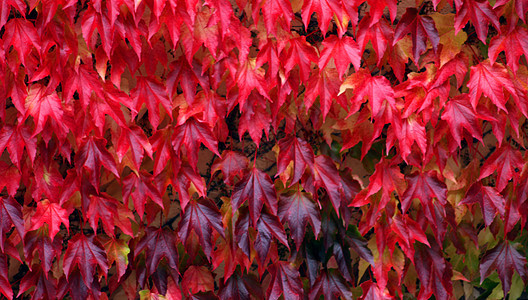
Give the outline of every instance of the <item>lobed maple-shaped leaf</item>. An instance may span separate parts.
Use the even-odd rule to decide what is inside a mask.
[[[479,202],[482,212],[482,216],[486,225],[489,226],[493,221],[498,211],[501,216],[505,214],[505,199],[499,192],[496,188],[488,186],[483,186],[481,182],[477,182],[470,187],[466,193],[465,197],[458,204],[471,204],[477,202]]]
[[[321,52],[318,64],[319,69],[323,70],[333,57],[339,76],[341,80],[343,75],[347,70],[349,65],[351,62],[356,70],[359,70],[361,62],[361,53],[358,44],[354,40],[354,39],[348,36],[338,37],[334,35],[324,39],[322,43],[324,48]]]
[[[321,218],[319,210],[315,202],[314,204],[310,193],[302,192],[299,187],[296,191],[281,195],[281,199],[279,203],[279,208],[278,215],[283,223],[287,220],[289,225],[290,231],[298,250],[302,243],[308,223],[312,226],[315,236],[318,236],[321,229]]]
[[[22,208],[20,204],[12,197],[8,196],[7,198],[1,197],[0,200],[0,250],[4,253],[8,233],[10,232],[13,226],[14,226],[20,237],[24,237],[26,232],[23,219]]]
[[[319,299],[321,295],[326,299],[335,299],[340,296],[343,299],[353,299],[353,296],[346,283],[342,277],[337,273],[335,269],[328,269],[322,271],[319,275],[315,283],[313,284],[309,294],[309,299],[312,300]]]
[[[500,52],[504,51],[506,56],[507,64],[515,74],[518,70],[520,57],[524,54],[527,59],[528,57],[528,31],[526,28],[518,26],[504,34],[497,35],[491,39],[489,46],[488,53],[491,63],[495,63]]]
[[[455,34],[457,34],[462,28],[466,26],[467,22],[470,21],[474,27],[478,38],[480,40],[485,44],[488,33],[489,22],[498,30],[500,30],[499,19],[491,7],[488,0],[455,0],[456,11],[455,24]]]
[[[316,195],[318,189],[322,187],[325,189],[338,216],[339,216],[339,209],[341,205],[341,200],[343,189],[338,170],[333,160],[329,157],[325,155],[317,155],[314,161],[314,165],[312,171],[302,182],[304,188],[313,195]]]
[[[257,231],[257,235],[255,239],[254,246],[257,254],[257,258],[262,266],[264,264],[269,252],[272,239],[272,236],[276,237],[279,241],[289,249],[288,241],[287,236],[282,224],[277,216],[271,214],[265,210],[260,216],[256,226]]]
[[[19,289],[20,287],[17,297],[19,297],[26,292],[32,288],[34,288],[30,293],[33,299],[52,299],[57,297],[57,280],[53,277],[48,277],[48,272],[44,270],[37,264],[36,266],[21,279]]]
[[[77,265],[82,276],[82,280],[86,286],[90,286],[96,273],[96,266],[98,266],[105,276],[105,278],[108,270],[108,262],[104,249],[97,240],[95,240],[93,235],[88,237],[82,233],[78,233],[69,240],[69,244],[64,255],[63,265],[65,276],[70,277],[74,267]]]
[[[316,64],[319,60],[317,53],[314,47],[307,42],[305,36],[299,36],[288,39],[289,47],[285,50],[280,58],[280,60],[285,62],[284,67],[285,75],[289,76],[292,69],[298,65],[300,78],[304,82],[310,78],[310,74],[312,62]]]
[[[14,197],[19,187],[20,182],[22,175],[21,173],[14,164],[8,164],[0,160],[0,174],[2,174],[5,176],[0,177],[0,191],[3,191],[4,186],[5,187],[8,195]]]
[[[464,129],[465,129],[475,138],[482,142],[482,137],[481,128],[477,114],[472,106],[467,94],[463,94],[449,99],[442,114],[441,119],[446,121],[449,125],[449,129],[452,136],[459,146],[460,148]]]
[[[203,266],[195,266],[193,265],[188,267],[183,276],[182,283],[181,283],[186,295],[196,294],[200,292],[206,292],[214,290],[214,282],[213,277],[209,269]]]
[[[149,141],[147,137],[143,131],[138,125],[133,125],[128,127],[121,127],[121,129],[118,142],[117,141],[116,153],[120,163],[128,152],[130,156],[134,169],[139,170],[145,153],[151,158],[152,158],[153,151],[152,146]]]
[[[133,100],[133,105],[138,112],[140,110],[142,105],[145,104],[149,112],[148,117],[154,129],[157,129],[161,120],[161,116],[159,108],[160,103],[164,108],[170,119],[172,120],[172,104],[165,87],[162,82],[155,78],[145,77],[137,77],[138,82],[135,88],[131,92],[131,96]]]
[[[41,227],[46,223],[49,229],[49,237],[53,240],[58,232],[60,231],[60,227],[61,223],[65,225],[66,228],[69,232],[69,212],[65,209],[58,203],[51,202],[47,199],[37,202],[37,207],[36,211],[34,215],[31,219],[31,227],[27,230],[33,230],[37,229]]]
[[[309,0],[304,2],[301,10],[302,21],[307,29],[311,17],[314,12],[317,13],[319,27],[324,36],[328,29],[330,22],[334,16],[334,13],[338,19],[341,19],[343,14],[343,10],[342,6],[340,2],[336,0]]]
[[[337,99],[339,103],[344,103],[345,101],[342,96],[338,95],[340,81],[336,69],[328,67],[320,71],[320,75],[314,72],[305,84],[306,88],[304,102],[306,109],[310,109],[314,104],[317,99],[319,99],[321,109],[324,121],[334,103],[334,99]]]
[[[151,136],[149,140],[152,146],[152,150],[154,155],[154,160],[153,175],[157,175],[161,173],[171,158],[176,156],[176,155],[172,146],[172,137],[173,133],[172,131],[172,127],[168,127],[163,129],[158,130]]]
[[[108,151],[105,146],[107,141],[104,139],[91,136],[84,139],[78,152],[75,157],[75,163],[76,167],[81,168],[81,167],[87,170],[90,176],[90,182],[96,189],[98,193],[99,190],[100,171],[102,166],[112,173],[118,178],[120,177],[114,158]]]
[[[299,272],[293,265],[287,262],[283,261],[278,261],[268,267],[268,270],[271,275],[271,282],[269,286],[267,291],[267,295],[268,299],[277,300],[283,294],[285,299],[302,299],[304,293],[300,277]]]
[[[123,179],[123,198],[125,202],[129,199],[131,199],[134,205],[134,207],[141,219],[143,218],[145,210],[145,205],[148,199],[150,199],[163,208],[163,202],[162,195],[158,188],[153,182],[154,178],[153,176],[144,170],[140,170],[139,174],[132,173]]]
[[[403,174],[400,171],[393,161],[382,158],[384,159],[377,163],[373,174],[371,175],[369,184],[366,190],[363,190],[359,193],[356,196],[350,205],[351,206],[359,207],[367,204],[370,197],[380,191],[382,191],[380,204],[378,210],[384,207],[390,199],[390,195],[395,191],[399,196],[403,195],[406,186]]]
[[[148,227],[145,231],[145,235],[139,242],[135,250],[134,258],[136,258],[138,254],[145,250],[146,262],[146,270],[149,275],[155,272],[159,263],[162,258],[166,259],[170,267],[177,272],[178,270],[178,252],[176,246],[176,235],[169,228],[160,228]]]
[[[293,162],[293,176],[290,182],[290,186],[298,183],[307,168],[312,169],[315,161],[314,153],[310,145],[305,141],[296,137],[295,135],[289,135],[279,140],[279,150],[277,166],[277,175],[280,175],[287,171],[288,166]]]
[[[212,230],[215,229],[221,236],[225,238],[224,229],[222,222],[222,216],[215,203],[211,199],[202,197],[197,200],[190,201],[184,211],[178,227],[178,235],[183,243],[186,244],[192,229],[200,239],[200,242],[207,257],[210,258],[213,249]]]
[[[369,0],[366,2],[370,5],[370,10],[369,12],[372,17],[370,25],[372,25],[383,17],[386,8],[388,8],[389,13],[391,22],[395,22],[394,21],[396,17],[397,7],[397,0]]]
[[[488,60],[471,67],[470,79],[468,83],[470,101],[473,107],[476,108],[482,95],[484,95],[490,99],[496,106],[506,112],[507,112],[505,105],[509,98],[508,94],[511,94],[514,98],[518,98],[517,91],[512,80],[506,68],[502,64],[496,63],[492,63]],[[504,89],[509,93],[504,94]]]
[[[33,262],[35,255],[39,255],[40,262],[39,266],[44,270],[43,275],[47,278],[52,266],[53,261],[55,258],[59,261],[62,249],[62,241],[59,237],[50,238],[48,231],[43,228],[41,228],[35,231],[31,231],[26,234],[24,238],[24,254],[27,260],[30,264]]]
[[[276,192],[272,181],[268,174],[264,173],[254,166],[243,179],[235,186],[233,195],[232,196],[232,204],[233,210],[237,210],[247,199],[248,203],[250,220],[255,228],[264,204],[271,210],[272,215],[277,215],[278,204]]]
[[[388,46],[394,35],[394,29],[387,20],[383,18],[379,19],[376,23],[372,24],[370,23],[375,22],[370,16],[370,14],[368,14],[363,17],[359,23],[358,28],[357,36],[356,37],[361,53],[363,53],[369,41],[372,45],[376,53],[377,57],[377,65],[380,65],[385,54]]]
[[[123,204],[106,193],[102,193],[95,195],[89,195],[89,204],[85,213],[91,227],[95,230],[98,228],[99,220],[101,220],[105,233],[110,236],[115,236],[115,229],[118,228],[125,233],[131,235],[132,231],[130,222],[128,219],[133,217],[132,213],[125,214],[123,211]]]
[[[522,155],[520,151],[513,149],[509,144],[505,144],[491,154],[481,167],[479,179],[480,180],[492,174],[496,171],[497,173],[497,179],[496,188],[500,193],[505,187],[510,179],[517,179],[516,170],[522,170],[524,163]]]
[[[245,173],[246,169],[248,168],[249,162],[248,158],[234,151],[227,150],[222,153],[221,158],[213,163],[211,170],[212,175],[219,170],[224,174],[224,179],[225,183],[229,185],[233,185],[234,177],[238,175],[241,179]]]
[[[373,116],[379,116],[384,101],[394,108],[395,104],[394,91],[388,79],[382,76],[371,76],[370,72],[363,69],[361,70],[347,77],[340,87],[340,94],[344,93],[346,89],[351,89],[354,91],[354,95],[351,100],[352,107],[349,111],[349,116],[357,112],[364,101],[365,96],[369,98],[369,105]]]
[[[172,144],[174,148],[174,151],[179,152],[183,144],[186,150],[187,157],[191,166],[196,170],[198,158],[198,151],[201,142],[210,150],[214,153],[219,156],[217,139],[215,139],[211,129],[207,124],[199,122],[193,118],[189,118],[186,122],[175,129],[172,139]]]
[[[130,253],[130,249],[126,241],[123,239],[110,238],[104,245],[105,251],[108,257],[108,264],[111,265],[115,262],[117,271],[118,281],[124,275],[127,269],[128,265],[128,254]]]
[[[277,28],[280,18],[284,19],[285,24],[284,29],[289,30],[290,28],[291,21],[294,15],[293,14],[292,5],[290,1],[284,0],[263,0],[261,3],[262,9],[262,13],[264,20],[264,24],[267,32],[274,35],[277,35]]]
[[[409,6],[395,28],[394,35],[393,46],[406,35],[410,33],[412,38],[413,45],[412,48],[413,60],[417,65],[421,54],[422,54],[428,49],[426,43],[428,39],[431,43],[435,52],[436,52],[440,41],[440,37],[435,25],[435,21],[429,16],[424,16],[420,15],[418,9]]]
[[[516,270],[525,283],[528,279],[528,271],[526,265],[527,264],[526,257],[517,250],[515,245],[508,241],[504,241],[492,249],[488,250],[481,259],[479,270],[480,268],[480,279],[481,285],[485,278],[492,274],[496,270],[502,283],[504,295],[507,295],[510,290],[513,273]]]
[[[240,275],[237,272],[228,279],[225,285],[221,286],[220,291],[218,296],[222,300],[250,300],[253,296],[257,299],[265,299],[264,294],[262,290],[261,285],[254,277],[248,274]]]
[[[428,172],[416,172],[410,175],[406,176],[406,181],[408,182],[408,186],[405,192],[402,196],[402,211],[405,212],[410,208],[413,199],[417,198],[421,201],[422,207],[431,207],[431,211],[433,211],[432,204],[433,199],[437,199],[442,205],[445,205],[447,194],[447,188],[446,184],[438,179],[435,171],[430,171]],[[426,216],[431,217],[430,221],[433,216]]]
[[[42,132],[47,121],[49,120],[54,131],[59,137],[64,138],[69,131],[63,119],[65,109],[63,109],[61,102],[57,93],[53,91],[49,91],[48,87],[43,86],[39,84],[32,84],[29,89],[28,95],[25,102],[26,112],[24,118],[24,120],[31,116],[35,119],[36,125],[33,135],[35,135]]]
[[[0,131],[0,151],[3,152],[7,148],[11,160],[18,168],[20,171],[24,156],[23,158],[24,147],[32,163],[35,159],[37,148],[37,144],[36,139],[32,138],[32,135],[30,127],[25,125],[12,126],[8,125],[4,125]]]
[[[406,255],[409,259],[414,260],[414,245],[416,240],[430,247],[430,245],[424,232],[418,223],[412,219],[407,215],[396,214],[393,218],[393,221],[389,229],[394,233],[399,244],[402,249]]]
[[[199,176],[201,175],[187,163],[180,165],[173,166],[180,162],[173,161],[172,174],[171,182],[173,187],[179,196],[180,205],[184,211],[187,205],[191,198],[195,194],[190,193],[197,193],[201,197],[206,197],[206,185],[203,177]],[[165,191],[166,187],[165,185],[159,189]]]
[[[5,25],[5,30],[6,34],[3,38],[4,45],[4,49],[8,49],[12,46],[17,51],[18,57],[22,64],[26,66],[26,61],[30,56],[30,52],[35,48],[39,53],[41,50],[41,40],[36,28],[31,22],[24,18],[12,18]]]
[[[241,115],[239,120],[238,129],[239,136],[243,136],[245,132],[248,132],[254,143],[259,147],[263,131],[267,138],[270,129],[271,121],[271,115],[267,108],[267,102],[261,95],[252,91],[243,106],[240,106]]]
[[[415,244],[415,251],[414,263],[418,277],[420,280],[420,289],[418,297],[420,299],[427,299],[432,295],[434,295],[436,299],[442,299],[446,300],[451,299],[453,293],[452,278],[453,273],[450,263],[445,260],[439,246],[434,241],[430,243],[432,247],[428,247],[420,244]]]

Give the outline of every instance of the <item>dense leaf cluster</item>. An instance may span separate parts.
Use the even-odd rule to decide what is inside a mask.
[[[524,249],[528,246],[528,169],[526,147],[528,140],[528,37],[526,0],[418,0],[409,7],[395,0],[1,0],[0,5],[0,276],[0,291],[6,298],[136,298],[305,299],[323,299],[454,298],[521,296],[528,278]]]

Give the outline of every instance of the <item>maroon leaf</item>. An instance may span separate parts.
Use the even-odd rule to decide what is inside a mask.
[[[502,283],[503,291],[505,296],[509,292],[511,285],[511,281],[514,271],[517,271],[525,283],[528,279],[528,271],[526,265],[527,262],[525,256],[521,254],[511,242],[505,240],[494,248],[487,251],[481,259],[480,268],[481,285],[485,278],[492,274],[496,270]]]

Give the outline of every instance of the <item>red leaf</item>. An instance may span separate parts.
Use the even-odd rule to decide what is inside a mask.
[[[528,279],[528,271],[526,265],[527,262],[525,256],[517,251],[516,246],[507,241],[504,241],[494,248],[487,251],[481,259],[480,268],[480,279],[481,285],[485,278],[492,274],[496,270],[502,283],[504,295],[507,295],[510,290],[512,277],[514,271],[517,271],[525,283]]]
[[[393,46],[406,35],[410,33],[412,38],[413,45],[412,49],[414,62],[418,65],[418,62],[421,54],[427,50],[426,42],[429,39],[436,53],[440,39],[439,34],[436,28],[434,20],[429,16],[425,16],[419,15],[418,9],[409,6],[396,27],[394,34]]]
[[[326,68],[320,71],[321,75],[314,72],[305,84],[306,88],[304,103],[307,109],[312,107],[317,99],[318,97],[324,121],[334,103],[333,99],[343,99],[344,96],[338,96],[339,86],[339,80],[337,72],[335,68]],[[344,99],[341,103],[345,103]]]
[[[340,177],[335,164],[330,157],[323,155],[317,155],[315,158],[313,170],[312,169],[314,180],[315,186],[315,190],[311,191],[310,189],[306,189],[314,194],[315,194],[317,189],[323,187],[326,191],[334,207],[338,216],[339,216],[339,209],[341,202],[341,198],[343,190],[341,183]],[[306,182],[304,187],[307,188],[308,182]]]
[[[317,63],[319,59],[314,47],[307,42],[305,36],[301,36],[297,37],[291,38],[288,41],[290,45],[283,53],[279,60],[284,61],[284,65],[285,75],[289,76],[292,69],[297,65],[299,69],[299,73],[300,77],[303,82],[307,81],[310,77],[311,66],[312,62]]]
[[[160,125],[161,116],[159,108],[160,103],[164,108],[170,119],[172,120],[172,103],[162,82],[154,78],[144,77],[137,77],[138,81],[135,89],[131,91],[131,96],[133,100],[133,104],[136,110],[139,111],[144,103],[148,111],[149,120],[155,130]]]
[[[48,224],[50,238],[53,239],[60,230],[61,223],[65,225],[66,228],[69,232],[69,214],[67,210],[61,207],[61,205],[57,203],[51,203],[48,199],[44,199],[44,200],[37,202],[37,207],[35,215],[31,219],[31,227],[27,230],[34,230],[42,227],[44,223]]]
[[[268,271],[270,272],[272,279],[267,291],[267,295],[268,299],[277,300],[283,294],[285,299],[302,299],[304,293],[300,277],[298,270],[289,263],[284,261],[279,261],[268,267]]]
[[[13,18],[9,20],[5,26],[5,36],[3,37],[4,45],[4,49],[8,49],[12,46],[18,53],[18,57],[24,66],[26,64],[26,59],[31,55],[29,55],[33,48],[40,52],[41,48],[39,35],[34,25],[30,22],[24,18]]]
[[[392,41],[393,37],[394,30],[387,20],[383,18],[379,19],[375,24],[370,24],[376,21],[371,18],[369,14],[367,14],[360,21],[358,26],[357,41],[359,45],[361,53],[363,53],[369,41],[372,45],[377,55],[377,62],[378,66],[380,65],[385,53],[387,49],[388,44]]]
[[[259,94],[252,91],[244,105],[240,106],[241,115],[239,120],[238,131],[241,138],[247,130],[254,143],[259,147],[263,131],[267,138],[270,129],[271,121],[271,116],[267,108],[267,101]]]
[[[184,211],[187,205],[187,204],[193,195],[189,191],[197,192],[200,197],[206,197],[206,187],[204,179],[200,175],[196,170],[193,170],[190,165],[186,163],[181,166],[173,166],[173,169],[177,167],[179,168],[177,170],[173,170],[172,185],[176,191],[179,195],[180,205]]]
[[[471,21],[477,33],[477,37],[485,44],[488,33],[488,28],[490,21],[496,29],[499,30],[499,22],[498,18],[487,0],[455,0],[455,5],[457,10],[455,20],[455,34],[457,34],[462,28],[466,26],[467,22]]]
[[[504,89],[515,98],[519,98],[512,79],[505,67],[498,63],[491,63],[487,60],[475,66],[471,67],[471,74],[468,84],[470,100],[473,108],[476,108],[483,94],[487,97],[499,108],[507,112],[505,105],[509,97],[507,93],[505,96]]]
[[[309,0],[303,3],[302,10],[302,14],[301,12],[303,22],[306,28],[308,28],[309,22],[312,15],[315,11],[317,14],[319,27],[324,36],[328,29],[330,22],[334,16],[334,13],[338,19],[341,19],[343,14],[343,9],[340,2],[336,0]]]
[[[77,168],[82,167],[88,171],[90,175],[90,183],[99,191],[100,170],[103,165],[107,170],[111,172],[118,178],[120,178],[114,158],[108,151],[105,146],[107,141],[104,139],[91,136],[84,139],[83,143],[80,147],[79,151],[75,157],[75,164]]]
[[[145,249],[146,251],[146,263],[147,273],[151,274],[156,271],[158,265],[161,259],[165,257],[171,269],[178,270],[178,253],[175,242],[176,242],[176,234],[167,228],[159,228],[147,227],[145,235],[138,244],[136,249],[134,258]]]
[[[488,54],[492,64],[495,62],[500,52],[505,51],[507,63],[511,68],[514,73],[517,72],[521,55],[524,54],[527,59],[528,57],[528,30],[523,27],[514,27],[516,28],[504,34],[499,34],[492,38],[489,45]],[[516,3],[523,2],[521,1],[516,1]]]
[[[69,277],[75,265],[78,265],[84,284],[90,287],[96,272],[96,267],[97,265],[106,277],[108,269],[108,263],[104,249],[102,247],[97,240],[94,240],[94,236],[88,237],[81,233],[78,233],[70,240],[64,256],[63,266],[65,275]]]
[[[211,273],[206,267],[202,266],[189,266],[185,272],[183,276],[182,282],[182,286],[184,290],[186,295],[196,294],[199,292],[204,292],[213,291],[214,287],[214,281]]]
[[[52,299],[57,297],[57,288],[56,290],[57,283],[55,278],[51,277],[48,278],[48,272],[41,269],[41,267],[37,265],[33,270],[29,272],[21,279],[20,284],[20,289],[17,297],[19,297],[24,293],[30,289],[34,287],[34,290],[29,293],[32,295],[32,299]]]
[[[27,262],[33,262],[35,254],[38,254],[40,260],[39,269],[41,266],[43,270],[43,274],[47,279],[48,273],[51,270],[53,261],[55,258],[59,260],[61,255],[62,249],[62,240],[56,237],[51,239],[47,230],[40,229],[36,231],[32,231],[28,232],[24,238],[24,253]]]
[[[432,204],[433,199],[437,199],[442,205],[446,205],[447,188],[446,184],[438,179],[435,171],[430,171],[426,173],[420,171],[406,177],[406,181],[408,182],[408,187],[402,197],[402,211],[405,212],[410,208],[413,199],[417,198],[421,201],[422,207],[429,207],[430,211],[434,211]],[[432,216],[428,216],[429,220],[432,220]]]
[[[278,205],[276,192],[271,178],[265,173],[254,167],[253,167],[249,173],[243,178],[243,180],[236,185],[232,197],[232,202],[233,210],[237,210],[247,199],[249,208],[249,213],[253,226],[256,227],[264,202],[269,209],[270,209],[272,214],[276,216]]]
[[[6,298],[11,299],[13,298],[13,294],[12,287],[9,281],[8,274],[9,274],[9,270],[7,262],[7,257],[4,253],[0,253],[0,291]],[[3,246],[3,242],[2,240],[2,244]]]
[[[376,166],[375,172],[371,176],[369,185],[367,190],[360,191],[350,205],[357,207],[362,206],[368,203],[368,199],[379,191],[382,190],[381,202],[378,210],[384,207],[389,200],[392,192],[396,191],[399,196],[403,195],[405,188],[405,181],[403,175],[393,161],[382,159]]]
[[[14,226],[21,237],[24,237],[26,231],[24,227],[24,224],[21,206],[13,197],[10,196],[6,198],[0,198],[0,250],[4,253],[4,245],[6,244],[7,234],[12,230],[10,229]]]
[[[333,57],[339,76],[339,79],[342,79],[343,74],[347,71],[349,64],[352,63],[356,71],[359,70],[361,62],[361,53],[358,44],[349,36],[338,37],[334,35],[325,39],[322,43],[324,48],[321,53],[318,64],[319,69],[323,70]]]
[[[172,144],[176,152],[179,152],[183,142],[190,165],[195,169],[198,161],[198,151],[201,142],[210,150],[214,153],[219,156],[217,141],[214,137],[210,127],[206,124],[197,121],[193,118],[187,120],[184,124],[177,127],[173,135],[173,140]]]
[[[85,212],[88,219],[91,227],[96,231],[100,220],[107,235],[114,236],[114,232],[116,227],[116,222],[119,218],[118,208],[123,205],[115,199],[109,195],[105,193],[101,193],[100,195],[89,195],[89,203],[88,210]],[[122,231],[127,231],[127,229],[123,227]]]
[[[213,174],[219,170],[224,174],[224,180],[227,185],[232,185],[235,177],[237,174],[241,179],[245,173],[245,172],[248,167],[249,161],[246,157],[234,151],[225,150],[222,154],[222,156],[220,160],[215,161],[211,168],[211,173]]]
[[[472,107],[467,94],[463,94],[450,99],[447,103],[441,119],[447,121],[452,136],[459,146],[460,147],[463,134],[463,129],[465,129],[475,138],[482,142],[482,138],[481,127],[475,111]]]
[[[415,244],[416,252],[415,251],[414,263],[418,277],[420,280],[420,290],[418,298],[421,299],[427,299],[434,294],[435,298],[445,300],[451,299],[453,292],[451,277],[452,277],[452,269],[450,263],[445,260],[442,252],[437,244],[433,242],[432,244],[432,248],[426,247],[425,245]]]
[[[293,177],[290,182],[290,186],[298,183],[307,168],[312,169],[315,161],[314,153],[311,147],[307,142],[293,135],[289,135],[279,140],[279,150],[277,166],[277,175],[283,174],[287,169],[287,168],[293,161]]]
[[[242,300],[249,299],[253,296],[257,299],[265,299],[264,294],[262,290],[261,285],[256,279],[249,275],[240,275],[236,273],[230,277],[225,286],[221,287],[219,294],[219,298],[223,300]]]
[[[139,216],[142,220],[144,215],[145,209],[145,205],[149,198],[161,207],[163,208],[163,201],[161,193],[158,189],[153,182],[153,176],[142,169],[139,174],[133,173],[123,179],[123,199],[125,203],[126,203],[130,197]]]
[[[61,102],[56,92],[52,91],[48,91],[48,88],[39,84],[32,84],[25,102],[26,111],[24,119],[31,115],[36,122],[36,127],[33,135],[40,133],[44,128],[45,124],[49,119],[52,129],[53,127],[55,133],[62,138],[66,136],[69,130],[63,120],[63,116],[65,109],[63,109]]]
[[[0,161],[0,174],[2,174],[5,176],[0,177],[0,192],[6,186],[7,194],[13,197],[16,193],[19,187],[20,180],[22,176],[20,172],[14,164],[9,164],[9,165],[2,161]]]
[[[298,250],[302,243],[306,230],[307,223],[310,223],[316,237],[318,236],[321,229],[321,216],[318,208],[311,198],[311,194],[303,192],[298,188],[296,192],[281,195],[281,200],[279,203],[279,210],[278,214],[282,222],[288,221],[290,230]]]
[[[23,160],[23,158],[24,146],[29,157],[31,162],[33,162],[35,158],[36,152],[36,140],[33,138],[29,127],[24,125],[12,126],[7,125],[2,127],[0,131],[0,151],[4,151],[7,147],[11,160],[20,170],[21,168],[21,163]]]
[[[486,226],[489,226],[493,221],[497,212],[504,216],[505,210],[505,199],[499,193],[495,188],[488,186],[483,186],[481,182],[477,182],[470,187],[465,196],[458,204],[471,204],[479,201],[482,212],[482,215]]]
[[[257,253],[257,257],[261,265],[263,265],[268,255],[270,248],[272,235],[276,237],[279,241],[289,249],[287,237],[283,227],[280,221],[277,216],[270,214],[266,212],[263,212],[260,217],[257,224],[256,228],[258,233],[255,239],[254,247]]]
[[[152,147],[147,137],[143,131],[139,126],[133,125],[129,127],[121,127],[121,130],[118,142],[117,143],[116,153],[118,157],[120,162],[121,162],[127,153],[130,153],[130,158],[133,164],[133,166],[136,170],[140,170],[141,163],[145,153],[151,158],[153,153]]]
[[[309,299],[312,300],[319,299],[321,295],[326,299],[335,299],[338,297],[342,297],[342,299],[353,299],[353,295],[347,286],[343,278],[337,274],[336,270],[328,269],[321,272],[316,281],[313,285],[309,294]]]
[[[352,107],[349,111],[349,116],[357,112],[364,101],[365,96],[369,98],[369,105],[373,116],[378,116],[382,110],[383,104],[386,100],[391,107],[395,107],[395,98],[394,91],[388,79],[382,76],[378,76],[372,77],[368,71],[361,69],[361,70],[347,77],[341,85],[339,93],[342,94],[347,89],[353,89],[354,95],[351,100],[352,104]]]
[[[201,198],[197,200],[189,202],[183,213],[182,217],[178,226],[178,234],[181,240],[185,245],[192,229],[200,239],[200,242],[207,257],[210,258],[214,246],[212,238],[212,229],[215,229],[221,236],[225,238],[224,229],[220,212],[213,201],[207,198]]]
[[[515,182],[518,177],[517,172],[523,169],[524,163],[522,155],[519,151],[514,149],[509,144],[505,144],[490,155],[481,167],[479,179],[480,180],[492,174],[497,170],[497,181],[496,188],[500,193],[505,187],[510,179],[514,179]]]

